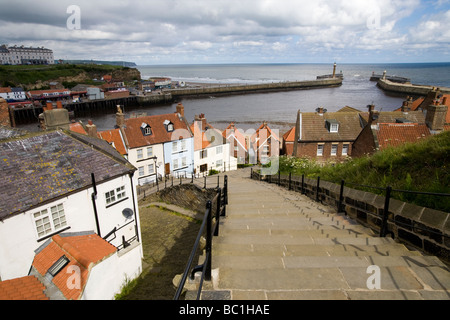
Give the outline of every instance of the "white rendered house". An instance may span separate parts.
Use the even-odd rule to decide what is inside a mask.
[[[0,279],[5,280],[27,275],[37,249],[55,235],[66,233],[93,232],[114,246],[118,251],[127,252],[130,258],[129,274],[120,276],[134,279],[142,270],[142,248],[138,206],[137,202],[135,168],[118,153],[106,141],[67,131],[57,130],[26,136],[19,139],[0,142],[0,175],[2,183],[0,191],[0,202],[3,204],[0,209]]]

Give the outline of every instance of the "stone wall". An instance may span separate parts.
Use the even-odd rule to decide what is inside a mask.
[[[204,215],[206,208],[206,204],[208,200],[212,200],[216,196],[217,192],[215,189],[203,189],[193,184],[183,184],[167,188],[155,193],[151,194],[143,199],[142,202],[148,203],[151,202],[163,202],[173,204],[196,212]]]
[[[261,84],[237,85],[225,85],[196,88],[191,88],[166,90],[171,93],[173,97],[186,96],[212,95],[215,94],[240,94],[254,92],[265,92],[289,90],[309,89],[325,87],[333,87],[342,85],[342,79],[337,78],[333,79],[316,80],[304,81],[280,82]]]
[[[388,234],[399,241],[417,248],[425,252],[437,256],[450,264],[450,213],[431,209],[407,203],[391,198],[389,203],[388,224]],[[385,197],[372,193],[344,187],[341,210],[354,219],[364,225],[379,233],[384,213]],[[289,176],[281,175],[266,176],[260,176],[258,172],[252,172],[252,178],[274,183],[298,192],[302,192],[309,197],[318,200],[335,208],[338,208],[341,185],[324,181],[319,181],[319,190],[317,194],[317,180],[305,178],[303,186],[301,177],[292,177],[289,181]]]

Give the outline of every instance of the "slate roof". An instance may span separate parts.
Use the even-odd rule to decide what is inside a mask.
[[[403,144],[407,142],[416,142],[427,137],[431,135],[429,128],[425,124],[409,123],[378,123],[377,138],[380,150],[382,150],[389,146],[397,146]]]
[[[57,199],[75,191],[92,186],[91,173],[94,173],[97,182],[106,181],[137,170],[105,141],[72,132],[59,130],[35,134],[17,139],[10,139],[0,143],[0,204],[0,220],[5,219],[51,200]]]
[[[174,131],[179,130],[178,132],[184,133],[184,138],[191,137],[193,136],[187,123],[180,117],[178,113],[173,113],[171,114],[156,115],[134,118],[126,119],[123,131],[129,144],[130,149],[142,147],[156,144],[179,140],[179,135],[174,135],[173,132],[168,132],[165,127],[164,122],[167,120],[174,124]],[[152,131],[151,135],[146,136],[142,133],[141,126],[144,123],[149,125]]]
[[[311,113],[301,113],[301,136],[300,134],[301,141],[351,141],[355,140],[363,128],[363,124],[359,112],[327,112],[322,114],[309,112]],[[338,132],[329,132],[326,121],[328,120],[336,120],[339,124]]]
[[[93,232],[92,234],[76,235],[67,235],[63,234],[53,236],[49,242],[44,245],[35,256],[32,266],[42,277],[46,276],[50,267],[64,255],[69,261],[51,280],[51,281],[59,290],[66,299],[73,300],[80,299],[89,277],[89,273],[92,267],[114,254],[117,249],[109,243]],[[72,266],[76,266],[80,272],[80,287],[69,288],[67,284],[74,272],[67,271]]]

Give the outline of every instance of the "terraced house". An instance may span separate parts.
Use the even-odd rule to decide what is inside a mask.
[[[136,190],[135,168],[105,141],[65,130],[52,130],[0,141],[0,204],[0,276],[2,281],[29,276],[36,256],[40,252],[59,236],[65,239],[69,236],[80,236],[86,241],[84,245],[94,244],[109,248],[104,257],[115,254],[114,263],[109,268],[114,271],[115,282],[105,288],[110,291],[103,295],[111,297],[119,291],[126,279],[133,279],[141,273],[142,248]],[[44,275],[48,270],[58,272],[70,261],[76,260],[82,264],[87,261],[75,243],[62,246],[76,249],[62,252],[47,262]],[[87,235],[94,235],[99,241],[87,240]],[[91,257],[94,264],[103,258]],[[80,297],[83,292],[79,292],[75,297]]]
[[[138,183],[141,185],[146,183],[153,182],[165,176],[171,175],[177,177],[180,175],[192,175],[194,168],[194,148],[193,135],[187,122],[184,117],[184,107],[179,103],[176,113],[124,119],[124,117],[117,113],[117,127],[121,128],[125,138],[128,155],[128,159],[138,170]]]

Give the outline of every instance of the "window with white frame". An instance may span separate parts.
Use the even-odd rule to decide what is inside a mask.
[[[145,168],[144,167],[140,167],[138,168],[139,172],[139,176],[141,177],[145,175]]]
[[[188,158],[184,157],[182,159],[182,167],[186,167],[187,165],[187,159]]]
[[[138,159],[143,159],[143,149],[138,149],[137,152],[137,159],[140,160]]]
[[[179,142],[175,141],[173,142],[172,143],[172,151],[173,153],[178,152],[178,143]]]
[[[154,172],[154,164],[149,164],[148,167],[148,172],[149,174],[153,174]]]
[[[177,170],[179,167],[179,163],[178,159],[174,159],[172,163],[173,167],[173,170]]]
[[[186,149],[186,140],[181,140],[181,151],[187,150]]]
[[[332,144],[331,149],[331,156],[336,156],[337,154],[338,148],[338,144]]]
[[[207,149],[203,149],[205,150],[201,150],[200,153],[200,159],[203,159],[207,157]]]
[[[223,152],[223,146],[217,146],[216,149],[216,154],[222,154]]]
[[[147,157],[149,158],[153,156],[153,147],[147,147]]]
[[[223,161],[224,160],[220,159],[216,161],[216,167],[222,167],[223,165]]]
[[[322,144],[318,144],[317,147],[317,156],[323,156],[324,145]]]
[[[106,205],[110,205],[123,199],[126,197],[125,186],[122,186],[115,189],[105,193]]]
[[[40,211],[33,214],[33,218],[35,223],[37,233],[39,238],[59,230],[66,226],[67,226],[63,204],[58,204],[58,205],[50,207],[50,210],[46,209]]]
[[[342,150],[342,154],[343,156],[348,155],[349,145],[348,143],[344,143],[343,146]]]

